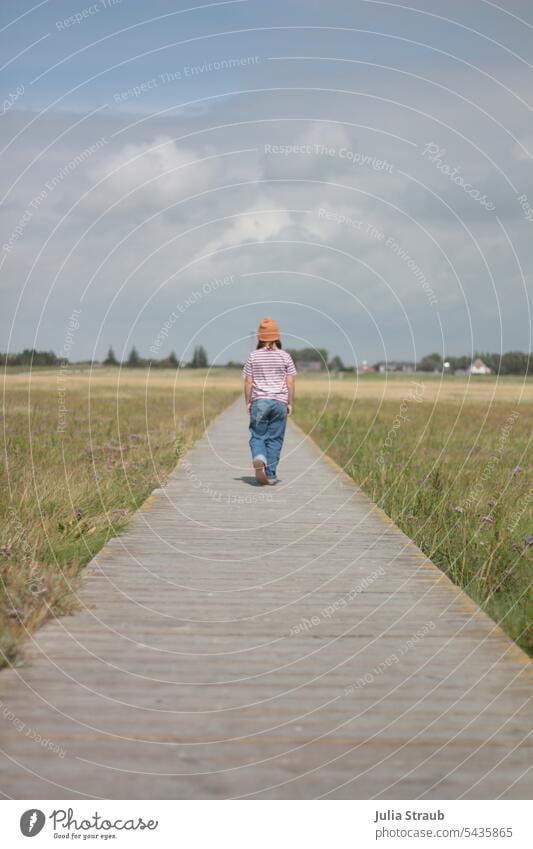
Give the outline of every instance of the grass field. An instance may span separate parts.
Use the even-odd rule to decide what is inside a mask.
[[[192,441],[200,435],[207,423],[235,397],[235,390],[223,380],[204,394],[202,378],[157,372],[148,378],[148,373],[113,369],[82,373],[42,369],[30,375],[19,372],[5,377],[4,388],[0,514],[0,666],[19,661],[21,641],[48,617],[72,611],[76,605],[76,575],[109,538],[119,533],[151,491],[160,484]]]
[[[317,374],[298,377],[295,418],[431,558],[458,583],[528,651],[533,652],[531,581],[532,515],[530,437],[533,430],[533,382],[510,378],[473,380],[414,375],[368,375],[358,378],[347,374],[340,380]],[[14,369],[4,378],[2,494],[0,504],[0,664],[18,662],[21,640],[47,618],[76,608],[76,576],[109,537],[118,534],[154,487],[159,487],[184,451],[211,419],[242,391],[240,371],[227,369],[182,371],[39,369],[30,374]]]
[[[532,591],[533,515],[531,447],[533,428],[532,383],[508,378],[504,380],[480,379],[474,381],[428,378],[420,382],[417,375],[389,379],[363,378],[352,398],[354,386],[333,387],[331,394],[302,381],[295,410],[296,421],[385,511],[450,578],[466,590],[526,651],[533,655],[533,598]]]

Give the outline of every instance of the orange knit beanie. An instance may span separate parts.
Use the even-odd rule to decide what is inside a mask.
[[[261,320],[257,331],[258,341],[271,342],[280,339],[280,332],[277,323],[271,318],[268,317]]]

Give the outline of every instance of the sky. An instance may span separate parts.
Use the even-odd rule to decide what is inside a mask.
[[[260,318],[271,315],[279,322],[285,347],[324,347],[349,364],[399,359],[416,360],[435,350],[444,356],[486,351],[531,350],[531,295],[533,247],[533,3],[517,0],[511,2],[414,0],[411,4],[378,0],[233,0],[229,2],[86,0],[3,0],[0,11],[0,43],[3,57],[0,155],[1,280],[0,351],[34,348],[68,353],[71,359],[103,359],[110,344],[124,358],[134,344],[142,356],[190,358],[195,345],[204,345],[213,364],[245,358]]]

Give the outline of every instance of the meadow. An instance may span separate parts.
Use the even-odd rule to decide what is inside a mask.
[[[0,665],[20,662],[23,639],[48,618],[76,610],[78,577],[84,566],[111,536],[118,535],[153,489],[163,485],[168,474],[208,423],[241,393],[242,380],[238,369],[146,371],[142,369],[40,369],[30,373],[14,368],[4,375],[0,515]],[[532,525],[530,437],[533,430],[533,382],[516,378],[471,380],[429,375],[357,375],[299,375],[294,419],[361,486],[450,578],[463,587],[525,649],[533,654],[531,578]]]
[[[514,378],[479,378],[473,379],[412,375],[368,376],[348,382],[301,381],[295,412],[296,421],[398,525],[454,582],[462,587],[524,650],[533,655],[533,605],[532,582],[533,548],[533,467],[531,461],[531,436],[533,432],[533,382]]]
[[[227,381],[211,382],[210,391],[204,394],[202,379],[168,373],[111,369],[94,371],[37,369],[30,375],[19,370],[4,376],[0,515],[0,665],[20,663],[22,641],[47,618],[71,612],[77,608],[76,589],[79,572],[109,538],[120,533],[133,514],[154,488],[161,486],[188,446],[202,433],[207,423],[227,406],[236,395],[236,388],[226,387]]]

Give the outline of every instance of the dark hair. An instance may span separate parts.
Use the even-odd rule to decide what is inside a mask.
[[[267,345],[275,345],[280,349],[282,349],[282,344],[280,339],[278,339],[271,342],[267,342],[259,340],[257,344],[256,349],[260,349],[266,346]]]

